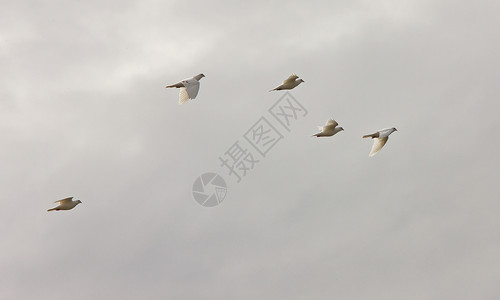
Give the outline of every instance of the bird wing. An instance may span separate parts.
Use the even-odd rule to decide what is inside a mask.
[[[179,95],[179,104],[183,104],[184,103],[190,99],[195,99],[198,93],[200,84],[196,79],[188,79],[182,81],[183,87],[181,87]]]
[[[385,138],[374,138],[373,141],[374,141],[369,155],[370,157],[374,156],[377,152],[379,152],[381,148],[385,145],[388,140],[388,137],[383,137]]]
[[[186,89],[190,99],[195,99],[198,93],[200,84],[199,81],[195,80],[193,81],[191,81],[186,84],[185,85]]]
[[[295,81],[298,77],[296,74],[291,74],[288,78],[283,81],[283,84],[291,83]]]
[[[332,132],[338,124],[335,120],[331,119],[329,119],[323,127],[318,127],[323,133]]]
[[[60,204],[67,203],[72,201],[73,197],[69,197],[67,198],[55,201],[54,203],[58,203],[59,202]]]
[[[181,87],[180,89],[179,96],[179,104],[183,104],[189,100],[189,96],[186,88],[185,87]]]
[[[338,126],[338,123],[334,120],[331,118],[326,122],[325,126],[332,126],[334,127]]]

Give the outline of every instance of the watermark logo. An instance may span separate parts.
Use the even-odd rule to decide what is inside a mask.
[[[231,177],[238,183],[259,163],[263,160],[266,156],[284,137],[283,133],[291,132],[292,123],[301,118],[305,117],[308,113],[305,107],[299,102],[287,91],[268,109],[268,113],[260,117],[243,135],[243,139],[236,140],[219,158],[219,167],[223,168],[229,177]],[[215,173],[205,173],[196,179],[193,185],[193,195],[196,201],[202,205],[208,207],[212,207],[220,204],[227,194],[227,187],[223,178],[219,175]],[[210,185],[215,186],[210,189]]]
[[[194,199],[201,205],[207,207],[211,207],[219,205],[223,201],[227,194],[227,186],[225,180],[219,175],[215,173],[204,173],[196,179],[193,185],[192,191]]]

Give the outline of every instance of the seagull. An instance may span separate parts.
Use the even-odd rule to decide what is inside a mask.
[[[363,138],[367,138],[371,137],[374,141],[371,151],[369,155],[371,157],[378,153],[388,140],[389,135],[394,132],[398,130],[397,129],[393,127],[394,128],[389,128],[380,130],[372,134],[364,135]]]
[[[73,208],[80,203],[83,203],[79,200],[72,201],[73,197],[67,197],[69,198],[62,199],[54,202],[54,203],[58,203],[59,201],[59,205],[57,207],[49,209],[46,211],[50,211],[57,210],[55,211],[64,210],[69,210]]]
[[[286,79],[285,79],[281,85],[269,91],[280,90],[289,90],[294,88],[304,81],[302,79],[298,79],[298,77],[296,74],[292,74]]]
[[[181,88],[179,95],[179,104],[183,104],[184,103],[190,99],[195,99],[198,93],[200,84],[199,81],[201,78],[205,77],[205,75],[200,73],[194,77],[185,79],[177,83],[172,85],[166,86],[166,88]]]
[[[345,130],[341,127],[335,127],[339,125],[338,124],[334,119],[330,118],[323,127],[319,126],[317,127],[322,131],[318,133],[313,135],[313,136],[320,137],[327,137],[332,136],[339,132]]]

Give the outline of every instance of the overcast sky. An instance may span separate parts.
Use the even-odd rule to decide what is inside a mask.
[[[498,1],[425,0],[275,1],[26,1],[2,0],[0,12],[0,299],[449,299],[500,299],[500,166],[499,153],[500,5]],[[258,162],[238,183],[218,159],[237,141],[252,152],[243,135],[263,116],[284,136],[263,158],[253,151]],[[287,132],[268,111],[285,92],[268,92],[294,72],[306,81],[290,92],[308,113],[293,120]],[[227,196],[220,205],[209,208],[199,205],[192,196],[193,181],[204,172],[218,172],[227,181]],[[204,72],[198,98],[178,106],[178,91],[164,86]],[[399,128],[375,157],[368,157],[372,142],[360,136],[388,127]],[[346,129],[331,138],[319,139],[310,136],[332,116]],[[47,212],[53,201],[72,196],[84,202],[71,211]]]

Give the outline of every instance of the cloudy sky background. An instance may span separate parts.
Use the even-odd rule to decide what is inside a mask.
[[[187,1],[4,1],[0,5],[0,160],[1,164],[0,217],[0,299],[498,299],[500,295],[500,219],[499,106],[500,51],[498,1],[394,0],[360,1]],[[279,99],[283,92],[268,93],[293,71],[306,81],[291,92],[309,113],[292,124],[291,132],[282,131],[284,137],[239,184],[225,173],[218,160]],[[228,184],[228,197],[218,207],[204,208],[192,199],[191,188],[196,176],[209,171],[221,173]],[[197,100],[178,106],[178,91],[163,87],[201,72],[205,73]],[[360,136],[392,126],[399,128],[379,154],[369,159],[371,142]],[[310,136],[331,116],[346,130],[329,139],[317,139]],[[53,201],[73,195],[84,202],[72,211],[46,213]]]

